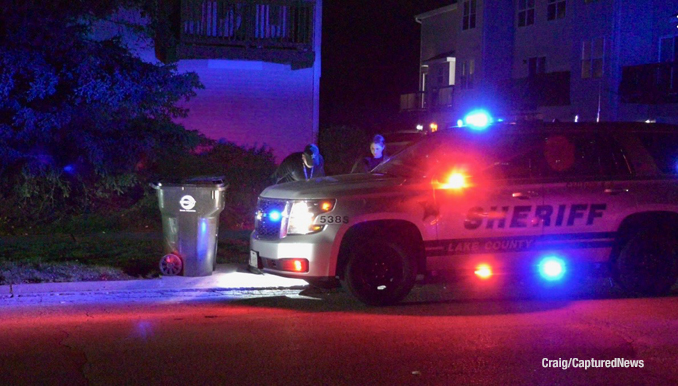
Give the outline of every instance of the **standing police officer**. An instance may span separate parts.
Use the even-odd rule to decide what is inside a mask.
[[[382,163],[390,159],[384,154],[385,146],[385,141],[383,136],[377,133],[374,137],[370,145],[371,156],[365,157],[358,160],[354,165],[350,173],[367,173]]]

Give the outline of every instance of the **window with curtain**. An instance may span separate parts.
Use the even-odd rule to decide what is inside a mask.
[[[551,21],[552,20],[563,19],[566,15],[566,0],[548,0],[547,11],[547,20]]]
[[[603,74],[604,54],[604,38],[595,38],[589,41],[584,41],[582,44],[582,78],[601,78]]]
[[[521,27],[529,26],[534,24],[535,6],[535,0],[518,0],[518,26]]]
[[[462,30],[472,29],[476,27],[476,16],[477,0],[467,0],[463,2],[462,25]]]

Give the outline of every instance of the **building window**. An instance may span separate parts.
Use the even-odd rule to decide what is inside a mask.
[[[604,38],[596,38],[590,41],[584,41],[582,44],[582,78],[601,78],[603,74],[604,42]]]
[[[660,44],[660,53],[659,62],[673,62],[678,61],[678,36],[674,37],[666,37],[661,39]]]
[[[521,27],[532,25],[534,24],[535,0],[518,0],[518,26]]]
[[[468,61],[464,61],[460,62],[460,68],[459,87],[462,89],[472,89],[474,84],[474,60],[472,59]]]
[[[547,13],[547,20],[552,20],[561,19],[565,17],[566,13],[566,0],[548,0]]]
[[[467,0],[463,2],[462,28],[464,30],[472,29],[476,27],[476,8],[477,0]]]
[[[531,77],[546,73],[546,57],[534,57],[528,59],[528,76]]]

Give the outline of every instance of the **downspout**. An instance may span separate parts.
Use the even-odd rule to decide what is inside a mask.
[[[614,4],[613,15],[612,37],[610,42],[611,48],[611,56],[609,65],[607,66],[610,70],[610,76],[602,78],[607,80],[608,98],[610,111],[608,115],[608,120],[616,122],[619,118],[619,106],[620,102],[619,87],[621,80],[620,72],[621,72],[620,60],[621,54],[621,37],[622,15],[622,2],[625,0],[615,0]],[[600,101],[599,104],[598,117],[601,113]]]
[[[315,11],[315,20],[314,24],[315,28],[314,33],[314,41],[315,59],[313,69],[313,87],[312,92],[313,108],[312,127],[313,132],[312,137],[307,143],[317,143],[319,132],[319,109],[321,68],[321,49],[322,27],[322,0],[316,0]]]
[[[425,105],[430,107],[427,100],[427,96],[424,89],[423,78],[423,68],[422,64],[423,46],[422,42],[423,40],[423,28],[422,19],[415,16],[415,20],[420,26],[419,52],[418,69],[418,81],[417,79],[418,87],[418,91],[415,95],[415,103],[418,108],[415,110],[418,122],[422,116],[426,115],[426,113],[422,114],[422,110]],[[421,98],[420,100],[419,93],[421,91]]]

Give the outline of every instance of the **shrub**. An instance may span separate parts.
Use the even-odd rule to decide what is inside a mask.
[[[257,199],[262,190],[270,183],[269,177],[275,172],[276,165],[272,150],[266,146],[245,148],[230,142],[223,141],[210,144],[203,148],[201,152],[188,154],[179,159],[174,158],[170,162],[162,164],[158,172],[158,177],[170,179],[181,179],[198,176],[224,176],[228,184],[225,196],[225,207],[220,218],[220,226],[230,229],[252,229]]]
[[[102,177],[90,180],[81,176],[71,176],[64,173],[52,173],[41,176],[22,174],[13,186],[6,183],[7,189],[0,190],[0,198],[4,203],[0,208],[0,233],[20,234],[25,233],[81,233],[120,230],[160,230],[161,219],[156,192],[148,184],[163,179],[181,179],[198,176],[224,176],[229,185],[225,195],[225,208],[221,215],[220,226],[224,229],[252,229],[256,202],[259,194],[269,183],[269,178],[276,166],[271,149],[264,147],[243,148],[229,142],[216,143],[206,140],[201,152],[178,151],[149,165],[143,171],[112,177]]]

